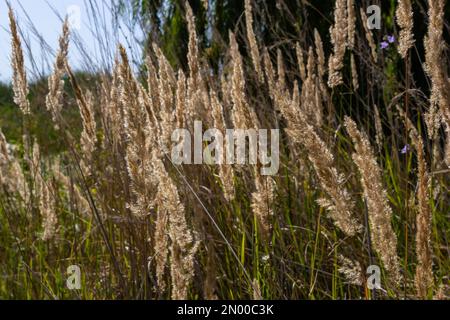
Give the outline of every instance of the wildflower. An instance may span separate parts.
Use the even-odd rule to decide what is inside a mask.
[[[387,41],[392,44],[393,43],[395,42],[395,36],[391,35],[388,35],[387,37]]]
[[[407,154],[409,152],[410,148],[409,144],[406,144],[401,151],[401,154]]]
[[[387,41],[383,41],[382,43],[381,41],[381,49],[387,49],[389,47],[389,43]]]

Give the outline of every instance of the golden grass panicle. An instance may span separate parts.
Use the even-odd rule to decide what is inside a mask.
[[[338,270],[345,278],[348,283],[354,285],[362,286],[364,282],[364,272],[361,264],[357,261],[352,260],[340,254],[339,253],[338,258],[340,266]]]
[[[19,35],[18,29],[15,16],[9,3],[8,2],[9,12],[9,18],[11,34],[12,39],[11,44],[12,50],[11,61],[13,73],[12,78],[12,85],[14,93],[14,101],[25,115],[30,114],[30,103],[28,97],[29,92],[24,60],[21,42]]]
[[[323,123],[323,114],[322,95],[323,91],[321,91],[318,85],[320,85],[320,81],[317,81],[317,66],[313,48],[311,46],[308,53],[307,72],[307,77],[302,86],[301,99],[301,108],[307,117],[309,122],[314,124],[317,127],[321,127]]]
[[[272,63],[270,55],[267,48],[265,47],[263,51],[264,70],[267,80],[269,88],[269,92],[271,96],[271,98],[275,100],[275,99],[277,92],[277,88],[276,77],[273,64]]]
[[[0,166],[3,166],[9,163],[10,159],[7,140],[6,139],[1,129],[0,130]]]
[[[160,103],[160,110],[159,115],[161,119],[159,126],[159,130],[160,137],[159,139],[161,148],[165,150],[169,150],[171,139],[171,135],[177,124],[176,115],[176,102],[175,100],[176,96],[174,93],[177,87],[177,79],[174,71],[167,59],[160,48],[155,45],[153,46],[158,59],[159,68],[158,75],[159,79],[158,83]]]
[[[32,154],[31,158],[29,162],[30,172],[32,179],[30,187],[30,190],[34,191],[33,198],[36,207],[39,207],[40,212],[43,219],[43,226],[45,226],[45,221],[48,217],[51,220],[48,216],[49,214],[47,205],[48,199],[43,199],[45,190],[43,189],[47,187],[46,182],[44,179],[44,175],[41,166],[41,161],[40,146],[35,139],[32,149]]]
[[[317,74],[319,82],[320,92],[317,90],[316,95],[320,97],[320,100],[327,102],[329,99],[328,89],[324,80],[324,77],[326,73],[326,61],[325,54],[323,46],[323,42],[321,38],[320,34],[317,29],[314,29],[314,38],[315,50],[317,58]]]
[[[301,80],[304,81],[306,80],[306,69],[305,65],[303,52],[301,47],[299,43],[296,43],[296,53],[298,66]]]
[[[399,112],[401,117],[406,120],[406,124],[408,129],[410,138],[417,152],[418,171],[417,192],[418,212],[416,218],[416,252],[418,263],[416,268],[415,279],[414,283],[416,288],[417,296],[422,299],[426,299],[433,286],[432,255],[431,233],[432,231],[432,209],[430,203],[430,191],[431,179],[425,157],[425,147],[422,137],[417,130],[412,122],[401,108],[397,106]]]
[[[358,75],[357,68],[353,52],[351,55],[351,64],[352,82],[353,88],[355,91],[359,89],[359,80]]]
[[[348,35],[347,44],[349,48],[349,49],[353,50],[355,46],[356,23],[355,5],[355,1],[353,0],[347,0],[347,29]]]
[[[415,284],[418,297],[425,299],[433,286],[432,255],[431,235],[432,229],[432,209],[430,205],[430,199],[429,188],[431,181],[428,171],[424,153],[424,145],[421,138],[417,136],[416,145],[418,161],[418,187],[417,194],[419,211],[417,215],[416,222],[417,231],[416,236],[416,251],[418,262],[415,277]]]
[[[199,59],[198,46],[197,41],[198,41],[196,29],[195,18],[191,7],[188,1],[185,2],[186,10],[186,17],[188,24],[189,39],[188,48],[188,54],[187,56],[188,60],[189,72],[190,78],[194,81],[193,86],[195,87],[200,84],[198,83],[200,75],[199,74],[200,70],[199,63]]]
[[[383,130],[382,123],[378,106],[376,105],[374,105],[374,114],[375,130],[376,134],[375,135],[376,143],[379,151],[381,151],[383,147],[384,135]]]
[[[8,179],[10,175],[9,172],[9,168],[11,160],[11,158],[9,154],[9,149],[8,144],[4,135],[1,129],[0,130],[0,186],[3,186],[8,187]]]
[[[83,126],[83,130],[81,134],[80,143],[84,159],[83,164],[85,172],[89,172],[89,167],[91,166],[94,152],[96,147],[97,137],[95,116],[94,105],[94,96],[90,91],[86,91],[83,99],[78,101]]]
[[[156,221],[155,222],[154,243],[154,247],[156,266],[156,277],[159,291],[163,292],[167,289],[166,273],[166,269],[168,265],[169,247],[169,234],[168,236],[169,216],[170,212],[164,209],[165,203],[165,194],[166,190],[159,188],[155,198],[155,205],[157,209]],[[162,178],[167,174],[165,170],[164,165],[154,150],[152,153],[152,160],[154,164],[154,173],[153,173],[158,181],[163,181]]]
[[[369,215],[370,231],[373,247],[381,258],[391,280],[396,284],[400,279],[400,270],[399,261],[397,253],[397,239],[391,224],[393,213],[388,201],[387,193],[383,186],[381,169],[378,164],[371,145],[366,135],[360,132],[357,127],[355,122],[348,117],[345,117],[345,126],[354,144],[356,151],[352,157],[359,170],[361,183],[364,191],[364,197],[367,203],[368,211]]]
[[[292,105],[300,105],[300,91],[299,87],[298,82],[297,80],[294,80],[292,95],[291,100],[294,104],[292,104],[291,102],[290,107],[292,107]],[[288,122],[290,121],[288,120],[287,120]]]
[[[25,204],[29,203],[30,199],[30,189],[25,176],[24,170],[20,163],[17,159],[13,159],[10,168],[10,172],[9,181],[8,185],[12,187],[12,191],[18,193]]]
[[[161,150],[156,148],[155,135],[160,136],[157,130],[152,124],[147,109],[147,105],[150,98],[146,93],[144,88],[136,79],[132,73],[125,50],[121,47],[122,60],[119,73],[119,94],[121,102],[124,108],[124,127],[126,138],[126,153],[125,157],[128,175],[130,179],[130,188],[134,196],[133,202],[129,204],[131,211],[135,217],[140,218],[146,217],[150,213],[150,209],[153,205],[153,201],[156,177],[152,174],[153,170],[152,152],[156,152]]]
[[[347,15],[347,9],[346,4],[347,0],[337,0],[334,11],[334,25],[330,28],[330,32],[331,40],[333,47],[333,52],[330,57],[328,65],[329,69],[329,75],[328,84],[331,89],[343,83],[343,80],[341,70],[344,65],[344,61],[343,63],[347,42],[348,30]]]
[[[317,65],[318,75],[321,81],[324,76],[326,72],[325,63],[326,63],[325,59],[325,55],[323,47],[323,42],[321,38],[320,34],[317,29],[314,29],[314,39],[315,48],[317,59]]]
[[[42,180],[42,184],[40,190],[40,196],[39,207],[42,218],[43,229],[42,240],[46,241],[51,239],[55,236],[57,228],[58,221],[56,211],[54,189],[49,181],[46,182]]]
[[[428,134],[431,140],[436,140],[438,137],[439,131],[444,120],[441,110],[439,107],[439,103],[438,98],[435,93],[434,94],[432,90],[430,100],[430,104],[428,109],[424,116],[425,123]]]
[[[274,191],[275,183],[271,177],[264,177],[258,174],[255,179],[255,184],[256,190],[252,193],[251,198],[251,205],[253,213],[258,221],[261,233],[264,239],[270,239],[271,223],[271,219],[273,215],[273,210],[272,206],[274,201]]]
[[[176,123],[177,128],[185,128],[187,121],[186,117],[187,103],[187,96],[186,77],[183,71],[180,69],[178,73],[178,78],[177,82],[176,95],[175,111]]]
[[[360,8],[360,14],[362,22],[365,32],[366,39],[368,42],[371,51],[371,55],[373,60],[373,62],[377,62],[378,59],[377,48],[372,32],[369,28],[368,23],[368,19],[366,14],[363,8]]]
[[[193,13],[188,1],[185,2],[186,10],[186,19],[188,23],[189,40],[188,47],[188,64],[189,68],[188,87],[188,96],[189,101],[188,106],[192,106],[188,110],[187,116],[191,121],[200,120],[207,122],[209,120],[209,106],[204,106],[200,101],[196,101],[198,96],[205,92],[207,86],[202,76],[198,43],[195,20]],[[169,62],[166,66],[170,67]],[[162,60],[160,56],[158,60]]]
[[[39,144],[35,140],[33,146],[32,151],[32,155],[30,163],[29,161],[30,167],[30,171],[32,178],[36,181],[42,179],[41,164],[41,157]],[[39,192],[37,192],[37,197],[39,197]]]
[[[172,283],[172,299],[176,300],[187,299],[189,286],[194,276],[194,258],[197,251],[199,243],[195,241],[193,233],[186,218],[186,211],[184,206],[180,199],[177,187],[165,169],[162,161],[156,160],[157,171],[159,184],[156,199],[158,214],[163,220],[160,222],[169,227],[163,230],[161,226],[157,224],[158,233],[154,235],[164,236],[159,233],[162,232],[167,233],[170,240],[169,248],[170,256],[170,271]],[[166,253],[167,244],[165,242],[169,239],[165,239],[155,238],[156,249],[162,249],[162,253]],[[164,266],[158,266],[159,272],[163,274]],[[164,263],[164,257],[160,257],[159,263]],[[159,279],[163,278],[160,274]]]
[[[61,118],[62,101],[62,97],[64,90],[64,81],[62,78],[65,72],[65,64],[67,63],[67,59],[69,42],[69,30],[68,19],[66,19],[63,25],[63,29],[62,34],[59,39],[59,49],[57,53],[56,60],[53,69],[53,71],[48,80],[49,92],[46,97],[46,104],[47,110],[51,113],[55,128],[58,129]]]
[[[245,0],[245,10],[246,26],[247,36],[249,43],[250,48],[250,52],[252,59],[253,65],[255,69],[256,74],[260,83],[264,82],[264,75],[262,71],[260,55],[258,46],[256,38],[253,27],[253,19],[252,6],[249,0]]]
[[[232,80],[231,94],[233,105],[233,122],[236,128],[245,128],[248,126],[247,121],[249,120],[244,117],[246,113],[245,110],[245,82],[242,58],[240,54],[238,44],[234,35],[231,31],[229,35],[230,39],[230,51],[232,59],[232,69],[233,67]]]
[[[278,78],[277,78],[279,89],[280,91],[285,92],[286,88],[286,72],[281,49],[277,49],[277,74]]]
[[[243,67],[242,57],[239,51],[239,47],[234,34],[231,31],[229,35],[230,41],[230,51],[232,59],[232,65],[231,96],[233,107],[232,119],[235,128],[240,129],[246,129],[258,127],[256,115],[252,114],[252,111],[246,99],[246,85]]]
[[[286,83],[286,72],[284,64],[281,50],[277,50],[277,74],[275,74],[274,68],[267,48],[264,48],[263,56],[264,64],[264,69],[266,76],[268,84],[270,97],[274,103],[275,110],[280,110],[289,107],[289,103],[290,97]],[[260,124],[256,121],[258,126]],[[254,114],[253,117],[257,117]],[[249,111],[252,112],[253,110]]]
[[[159,114],[160,108],[161,103],[160,102],[158,79],[158,73],[157,69],[153,60],[150,56],[146,56],[145,63],[147,70],[147,81],[149,96],[149,102],[151,111],[155,114]]]
[[[431,136],[435,136],[436,125],[440,121],[432,118],[441,115],[444,122],[450,123],[450,82],[448,81],[447,68],[445,64],[446,60],[443,55],[446,44],[443,38],[444,22],[444,10],[445,0],[429,0],[428,16],[429,24],[427,34],[424,41],[425,51],[425,70],[431,79],[432,84],[430,102],[433,115],[431,115],[429,111],[427,124],[429,125],[428,129]],[[436,105],[440,107],[440,114],[435,111]]]
[[[287,130],[288,134],[294,142],[302,144],[308,152],[308,157],[311,162],[318,177],[320,185],[328,197],[318,200],[318,204],[329,212],[331,218],[337,227],[341,229],[346,235],[352,236],[361,231],[363,226],[354,218],[354,202],[344,184],[346,179],[344,175],[338,172],[334,163],[334,157],[329,149],[310,124],[306,120],[304,115],[298,112],[285,115],[291,119],[291,127]],[[291,110],[295,110],[295,106],[291,106]]]
[[[0,186],[7,188],[5,189],[14,194],[18,194],[23,202],[27,204],[30,198],[29,186],[25,177],[25,175],[18,159],[15,158],[13,154],[10,154],[9,146],[5,137],[2,131],[0,129]]]
[[[219,164],[219,177],[222,183],[225,200],[230,201],[234,199],[235,192],[234,183],[234,174],[233,167],[229,165],[225,164]],[[214,128],[218,129],[221,132],[225,132],[226,128],[226,122],[224,116],[224,112],[222,104],[221,104],[215,91],[211,90],[210,94],[211,98],[212,116],[214,120]]]
[[[222,97],[221,100],[224,107],[224,116],[228,118],[228,110],[231,105],[231,87],[229,79],[229,77],[224,73],[223,72],[220,78],[220,92]]]
[[[44,181],[44,174],[41,168],[41,157],[39,144],[35,141],[33,145],[32,152],[31,168],[30,169],[32,173],[34,184],[34,196],[42,218],[42,227],[43,229],[42,240],[46,241],[52,239],[55,234],[57,226],[57,216],[55,210],[55,197],[53,188],[50,181]]]
[[[105,133],[112,143],[114,151],[117,155],[119,149],[119,145],[123,140],[124,129],[123,126],[123,110],[119,94],[119,81],[120,65],[119,61],[115,59],[112,75],[111,86],[109,92],[105,87],[105,91],[109,93],[108,100],[103,116],[106,120],[104,121]]]
[[[80,113],[82,120],[83,129],[81,134],[80,143],[83,154],[82,164],[80,164],[84,174],[90,173],[90,169],[93,153],[95,150],[97,141],[97,137],[94,106],[94,95],[88,90],[84,93],[79,84],[69,65],[65,63],[66,72],[68,73]]]
[[[406,58],[409,50],[415,43],[413,32],[413,25],[414,27],[413,18],[413,12],[411,2],[410,0],[399,0],[398,5],[396,9],[396,19],[397,23],[400,27],[400,33],[398,49],[399,53],[402,58]]]

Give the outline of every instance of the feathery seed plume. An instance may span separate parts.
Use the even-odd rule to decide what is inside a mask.
[[[233,69],[231,83],[231,96],[233,104],[233,113],[232,115],[234,127],[240,129],[245,129],[254,128],[254,122],[257,118],[252,115],[252,111],[246,100],[245,91],[245,80],[242,59],[235,36],[231,31],[229,35],[230,39],[230,49],[232,60],[232,65]]]
[[[296,53],[297,59],[300,75],[301,80],[304,81],[305,81],[306,77],[306,68],[305,66],[303,52],[301,48],[299,43],[296,43]]]
[[[271,223],[271,218],[273,215],[273,211],[272,206],[274,199],[274,190],[275,184],[271,177],[264,177],[260,175],[256,175],[255,182],[256,190],[252,193],[251,198],[251,204],[252,210],[258,221],[262,236],[266,239],[268,239],[270,235]]]
[[[338,257],[338,259],[341,265],[338,270],[345,278],[347,282],[351,284],[360,286],[363,285],[364,280],[363,273],[364,275],[363,269],[358,261],[354,261],[340,254]]]
[[[411,2],[410,0],[399,0],[398,5],[396,9],[396,18],[397,24],[401,27],[400,33],[398,50],[402,58],[406,58],[409,50],[414,44],[415,40],[413,34],[413,12]]]
[[[382,123],[380,115],[378,106],[376,105],[374,105],[374,112],[375,128],[376,134],[375,139],[376,137],[376,143],[379,151],[382,149],[383,145],[384,136],[383,131]]]
[[[161,161],[156,160],[156,163],[159,183],[158,190],[156,197],[156,203],[158,207],[158,213],[163,219],[162,223],[166,223],[168,227],[165,232],[168,232],[168,236],[170,240],[170,271],[172,282],[172,299],[177,300],[187,299],[189,286],[194,276],[194,257],[198,248],[198,242],[196,242],[187,221],[185,208],[180,199],[177,188],[165,169]],[[165,240],[157,238],[155,242],[158,248],[161,248],[163,252],[167,252],[166,248]],[[161,263],[165,259],[161,256]],[[159,230],[158,235],[163,236],[159,233],[163,230]],[[162,228],[158,224],[156,228]],[[160,272],[164,272],[159,266]]]
[[[359,131],[355,122],[348,117],[345,117],[345,126],[354,144],[356,151],[352,157],[360,172],[360,178],[364,191],[364,197],[367,202],[369,216],[370,230],[373,246],[379,255],[385,267],[389,272],[389,278],[396,283],[400,280],[400,271],[399,262],[397,254],[397,239],[392,227],[391,222],[393,214],[388,202],[387,193],[382,184],[382,174],[367,136]]]
[[[377,49],[373,36],[372,32],[369,28],[367,23],[368,19],[366,14],[362,7],[361,9],[360,7],[360,13],[363,24],[363,26],[365,31],[365,35],[371,50],[372,57],[374,62],[377,62],[378,57],[377,53]]]
[[[234,197],[235,190],[234,189],[234,172],[232,166],[224,164],[219,164],[219,176],[223,186],[224,196],[226,200],[231,201]],[[214,128],[215,128],[222,132],[225,132],[226,126],[223,107],[220,102],[215,91],[211,90],[210,97],[211,95],[212,116],[214,120]]]
[[[246,26],[247,36],[249,43],[252,60],[258,79],[261,83],[264,81],[264,75],[262,71],[260,59],[260,55],[256,38],[253,27],[253,21],[252,8],[250,0],[245,0],[245,10]]]
[[[334,25],[330,29],[331,41],[333,45],[333,52],[329,59],[329,75],[328,84],[331,89],[343,83],[342,75],[341,70],[343,67],[343,61],[346,49],[348,32],[347,31],[348,27],[347,18],[347,11],[346,4],[347,0],[337,0],[336,3],[334,13]]]
[[[12,53],[11,60],[13,72],[12,81],[12,85],[14,93],[14,101],[19,107],[24,115],[30,114],[30,104],[28,100],[28,96],[29,92],[24,60],[20,37],[19,36],[18,29],[14,15],[11,7],[8,2],[9,14],[9,18],[12,40]]]
[[[355,42],[356,24],[355,3],[355,0],[347,0],[347,23],[348,41],[348,45],[349,49],[353,50],[355,46]]]
[[[418,263],[415,275],[415,285],[418,297],[422,299],[426,299],[430,290],[433,286],[432,257],[431,235],[432,225],[432,209],[430,205],[430,196],[429,189],[431,182],[427,164],[425,158],[425,152],[424,143],[422,137],[417,130],[412,122],[398,105],[397,108],[401,117],[406,120],[406,124],[408,128],[410,138],[417,152],[418,168],[417,194],[418,206],[418,212],[416,218],[416,251]]]
[[[63,25],[63,30],[59,40],[59,48],[54,66],[53,71],[48,80],[49,92],[46,97],[46,104],[47,110],[51,113],[55,128],[58,129],[61,115],[62,103],[62,97],[64,89],[64,81],[62,78],[65,72],[65,64],[67,63],[67,59],[69,40],[69,31],[68,20],[67,17]]]
[[[318,177],[322,189],[324,190],[328,197],[318,200],[319,205],[328,211],[336,226],[340,228],[344,233],[350,236],[354,235],[362,230],[362,225],[353,217],[354,207],[354,203],[348,191],[343,185],[345,178],[334,166],[334,157],[324,142],[319,136],[311,125],[306,121],[305,117],[302,113],[291,112],[295,109],[293,105],[288,111],[293,113],[284,114],[286,119],[292,119],[291,126],[287,131],[292,140],[297,143],[301,143],[308,152],[308,157],[311,162]]]
[[[432,84],[430,101],[431,107],[427,115],[427,123],[430,136],[435,137],[436,125],[440,121],[434,118],[442,115],[442,121],[450,125],[450,82],[448,81],[447,68],[445,64],[446,59],[442,58],[446,44],[443,38],[444,22],[444,10],[445,0],[429,0],[428,18],[429,20],[428,31],[424,41],[425,51],[425,70],[431,79]],[[438,105],[440,109],[440,113],[436,112]]]
[[[353,52],[351,55],[351,64],[352,80],[353,88],[355,91],[358,90],[359,86],[358,75],[356,64]]]

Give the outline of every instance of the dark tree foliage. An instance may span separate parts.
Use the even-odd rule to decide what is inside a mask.
[[[290,0],[276,1],[254,0],[252,4],[254,8],[254,28],[259,40],[267,45],[280,47],[284,50],[292,48],[292,39],[304,42],[312,36],[311,32],[316,26],[322,35],[327,33],[332,17],[333,1],[312,1],[306,6],[302,0]],[[126,9],[133,14],[135,22],[145,27],[148,37],[148,42],[157,42],[175,68],[184,68],[187,64],[186,58],[188,37],[185,16],[185,0],[134,0],[130,1],[118,0],[114,2],[119,14]],[[228,34],[230,30],[239,33],[241,43],[246,38],[244,33],[245,27],[244,0],[210,0],[206,9],[203,0],[188,0],[193,10],[196,20],[197,33],[204,51],[205,57],[211,65],[216,68],[224,57],[222,56],[227,52]],[[308,32],[302,34],[302,30]]]
[[[322,37],[325,47],[329,50],[329,28],[333,21],[333,9],[335,1],[313,0],[251,0],[254,10],[254,28],[260,42],[269,47],[273,46],[280,47],[285,50],[292,46],[292,40],[299,41],[306,48],[312,44],[314,27],[318,30]],[[185,0],[112,0],[118,13],[131,12],[135,22],[143,26],[148,35],[148,42],[153,41],[159,44],[170,61],[176,67],[186,67],[187,35],[187,29],[185,19]],[[240,32],[242,42],[245,37],[242,33],[245,29],[244,0],[188,0],[196,18],[198,35],[205,50],[205,54],[211,61],[213,66],[217,65],[225,52],[224,47],[227,47],[229,30]],[[393,32],[395,28],[394,15],[397,0],[363,0],[357,2],[357,7],[366,7],[373,4],[381,6],[383,17],[383,29]],[[416,14],[415,35],[416,39],[422,39],[426,31],[426,24],[416,20],[426,16],[427,5],[426,0],[414,0],[413,4],[416,13],[421,12],[420,17]],[[448,4],[446,12],[450,12]],[[203,4],[208,2],[208,8]],[[379,36],[383,35],[382,31]]]

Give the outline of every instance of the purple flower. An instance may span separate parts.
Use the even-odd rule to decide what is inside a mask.
[[[385,41],[384,41],[382,42],[381,43],[381,49],[387,49],[389,45],[389,43]]]
[[[387,35],[389,36],[387,38],[389,43],[394,43],[395,41],[395,36],[391,35]]]
[[[406,144],[401,151],[401,154],[407,154],[409,152],[410,148],[409,144]]]

